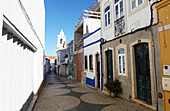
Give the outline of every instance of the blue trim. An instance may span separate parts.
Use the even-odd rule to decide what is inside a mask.
[[[94,79],[91,79],[87,77],[86,78],[86,84],[90,85],[94,87],[95,87],[95,76]]]
[[[99,40],[96,41],[91,43],[85,46],[82,47],[85,48],[92,45],[97,43],[101,41]]]
[[[101,26],[100,28],[96,30],[87,36],[82,39],[84,40],[92,35],[98,31],[101,30]]]
[[[102,56],[103,58],[102,53],[102,44],[100,44],[100,49],[101,57],[101,90],[103,90],[103,61],[102,60],[103,60]]]

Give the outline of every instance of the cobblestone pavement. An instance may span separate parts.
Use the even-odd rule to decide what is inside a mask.
[[[51,74],[46,75],[45,86],[44,86],[40,95],[34,107],[33,111],[151,111],[151,110],[138,104],[131,101],[127,101],[120,98],[111,98],[110,96],[103,94],[97,89],[85,84],[83,84],[75,80],[69,80],[65,77],[57,76],[51,73]]]

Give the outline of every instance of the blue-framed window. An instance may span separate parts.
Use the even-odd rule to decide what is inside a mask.
[[[115,0],[115,12],[116,20],[122,17],[124,14],[123,0]]]
[[[110,6],[109,6],[105,8],[105,27],[109,25],[110,25]]]

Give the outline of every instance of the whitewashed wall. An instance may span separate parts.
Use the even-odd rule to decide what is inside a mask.
[[[1,81],[0,86],[1,90],[0,91],[0,111],[19,111],[28,98],[32,92],[36,94],[44,78],[43,70],[44,66],[44,61],[45,37],[45,17],[44,0],[21,0],[21,1],[30,20],[32,24],[33,30],[31,27],[30,23],[29,23],[25,13],[21,7],[19,0],[1,0],[0,3],[0,58],[0,76],[1,74],[0,81]],[[2,38],[2,34],[3,20],[4,19],[3,15],[7,17],[12,24],[14,24],[17,29],[38,49],[35,53],[33,53],[25,49],[25,50],[15,43],[12,43],[12,39],[7,41],[7,39],[4,35]]]
[[[150,19],[151,15],[150,12],[150,8],[149,1],[145,0],[144,1],[144,3],[132,10],[131,7],[132,6],[128,4],[130,4],[129,1],[124,2],[126,3],[126,12],[125,12],[127,15],[127,32],[131,32],[132,30],[136,30],[136,29],[150,25]],[[143,7],[143,8],[139,10],[140,7]],[[144,7],[142,6],[144,5],[146,4],[146,6]]]
[[[97,30],[100,26],[101,28],[101,24],[100,19],[96,19],[90,18],[91,19],[87,18],[84,18],[83,21],[83,34],[95,32],[93,31]]]
[[[114,8],[113,6],[114,4],[114,0],[100,0],[100,5],[101,19],[101,28],[102,38],[103,38],[108,41],[109,40],[113,39],[115,36],[115,32],[114,29],[115,31],[114,26],[114,10],[113,12]],[[110,25],[106,27],[105,26],[105,14],[104,16],[105,13],[104,12],[106,7],[109,6],[110,4]]]
[[[123,0],[124,6],[125,24],[125,33],[128,33],[140,28],[145,27],[149,25],[150,25],[151,12],[150,7],[152,3],[156,1],[157,0],[150,0],[152,1],[144,0],[144,3],[140,5],[134,9],[132,11],[131,6],[130,0]],[[115,13],[114,0],[100,0],[100,5],[101,19],[102,37],[106,40],[110,40],[115,38],[115,25],[114,23],[116,19],[115,18]],[[111,24],[109,26],[105,27],[105,18],[104,11],[107,6],[109,6],[110,4],[110,9],[111,17],[110,15]],[[157,13],[153,5],[153,16],[154,18],[153,23],[157,23]]]
[[[87,71],[85,70],[86,73],[88,78],[93,79],[94,79],[96,71],[95,69],[96,65],[96,61],[95,63],[96,59],[95,56],[97,53],[100,54],[100,42],[96,43],[90,46],[84,48],[84,56],[87,56],[88,60],[87,59],[88,69]],[[84,39],[84,46],[85,46],[94,42],[101,39],[101,30],[98,31],[90,36],[88,38]],[[93,72],[90,72],[89,65],[89,55],[93,55]],[[84,64],[83,67],[85,68]]]

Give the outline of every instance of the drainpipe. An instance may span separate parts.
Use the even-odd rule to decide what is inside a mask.
[[[156,70],[155,57],[155,48],[153,34],[152,30],[151,28],[152,40],[152,48],[153,62],[153,66],[154,76],[154,80],[155,92],[156,106],[156,111],[158,111],[158,102],[157,89],[157,83]],[[153,6],[158,3],[162,1],[163,0],[157,0],[156,2],[152,3],[152,5],[150,7],[151,11],[151,15],[150,26],[152,26],[153,22],[153,18],[154,20],[153,15]]]
[[[156,105],[156,111],[158,111],[158,102],[157,89],[157,80],[156,73],[155,60],[155,50],[154,41],[152,39],[152,48],[153,62],[153,67],[154,75],[154,79],[155,91]]]
[[[85,62],[84,58],[85,60],[84,55],[84,40],[83,38],[83,79],[85,79],[87,78],[84,78],[85,77],[84,75],[85,69],[85,67],[84,60]],[[84,80],[83,81],[84,84]],[[86,82],[85,81],[85,83],[86,83]]]
[[[103,90],[103,64],[102,51],[102,43],[100,43],[100,51],[101,55],[100,53],[101,57],[101,90]]]
[[[105,41],[102,37],[100,40],[100,49],[101,61],[101,90],[103,90],[103,62],[102,49],[102,45]]]

